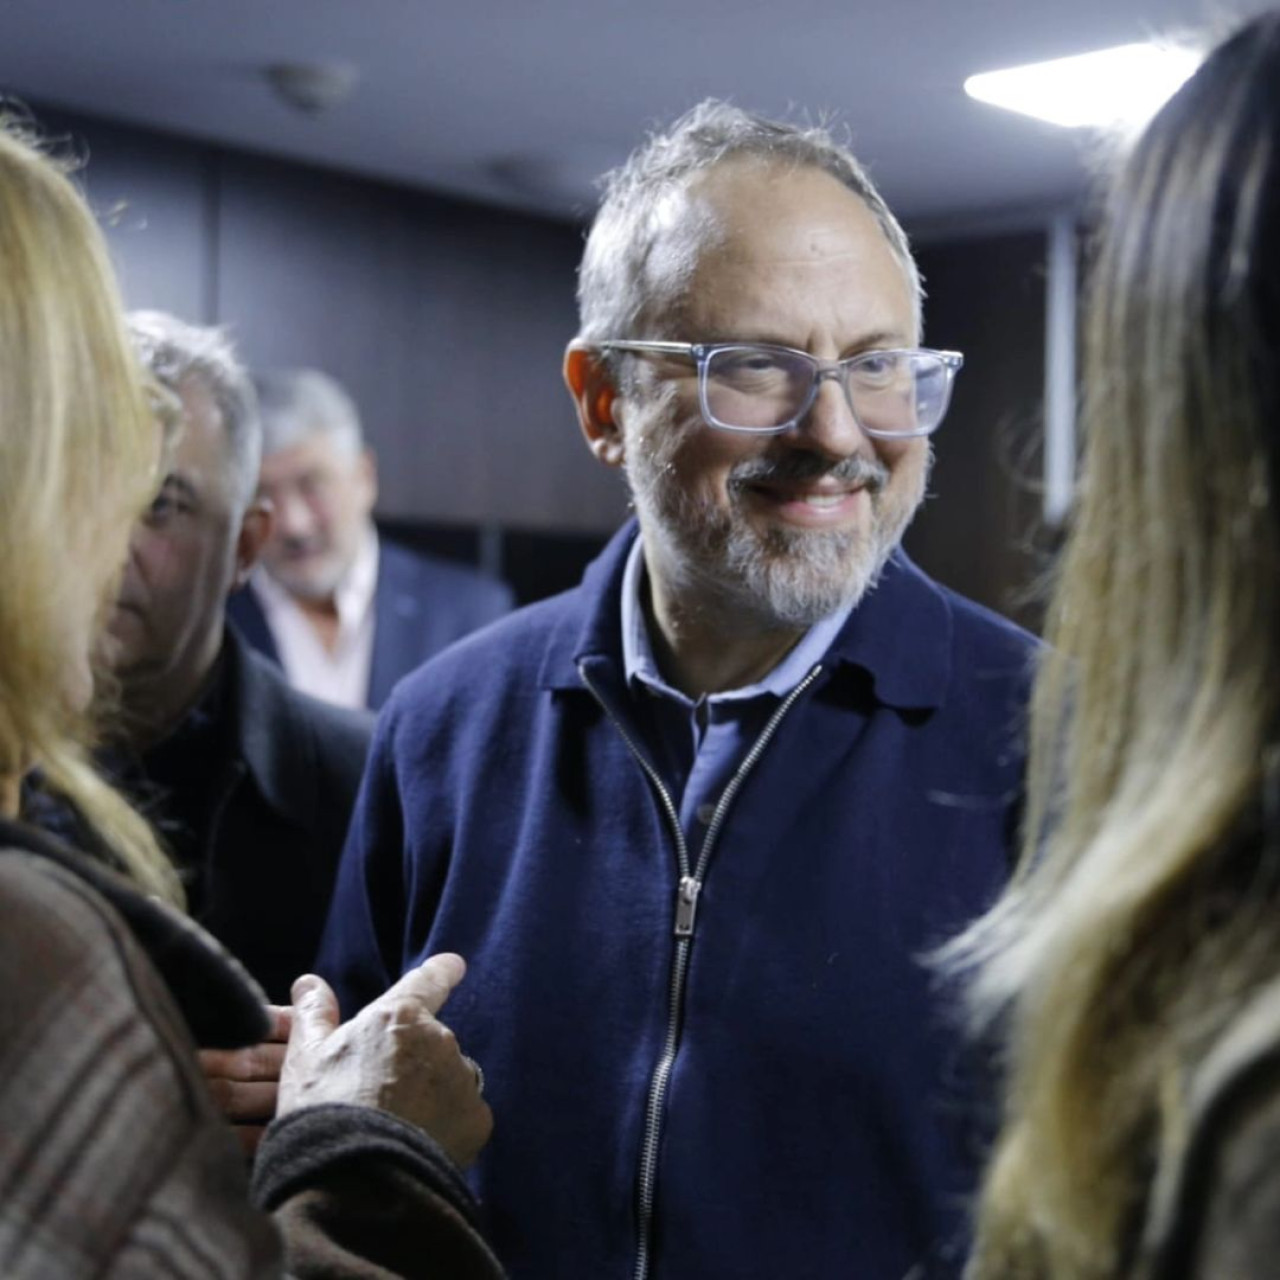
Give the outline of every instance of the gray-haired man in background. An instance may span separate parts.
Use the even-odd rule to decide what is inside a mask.
[[[231,605],[231,618],[253,646],[280,663],[294,687],[345,706],[379,708],[397,680],[447,645],[508,612],[513,600],[506,585],[463,566],[418,553],[380,537],[371,518],[378,490],[375,457],[365,445],[358,412],[350,396],[333,378],[314,369],[264,372],[255,377],[266,433],[260,492],[273,503],[276,527],[262,548],[261,567]]]

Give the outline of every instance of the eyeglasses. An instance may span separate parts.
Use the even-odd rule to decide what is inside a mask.
[[[965,361],[961,353],[926,349],[871,350],[836,362],[823,361],[803,351],[770,344],[732,343],[703,344],[657,341],[606,341],[593,344],[598,350],[686,357],[696,362],[702,415],[710,426],[736,432],[779,433],[796,426],[810,410],[822,381],[835,378],[842,386],[852,414],[864,432],[880,439],[931,435],[941,423],[949,405],[954,377]]]

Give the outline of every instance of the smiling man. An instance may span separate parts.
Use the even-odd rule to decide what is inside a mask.
[[[822,130],[800,130],[707,102],[645,145],[611,179],[580,269],[581,330],[566,354],[565,375],[588,445],[603,464],[624,469],[637,513],[572,592],[529,608],[435,662],[401,687],[382,717],[346,852],[321,962],[352,1012],[430,950],[465,953],[471,976],[451,1022],[484,1065],[498,1125],[478,1175],[494,1238],[514,1276],[677,1279],[948,1276],[959,1270],[980,1125],[954,1028],[920,956],[988,901],[1008,867],[1020,777],[1019,724],[1032,648],[1026,634],[927,579],[898,547],[925,490],[932,433],[941,425],[961,357],[921,346],[920,282],[904,235],[854,159]]]

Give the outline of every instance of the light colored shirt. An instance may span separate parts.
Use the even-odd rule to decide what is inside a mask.
[[[356,709],[366,708],[375,624],[374,600],[376,589],[379,552],[377,534],[371,527],[360,545],[354,561],[334,593],[339,626],[332,651],[326,648],[308,617],[291,594],[259,567],[249,579],[271,630],[285,675],[296,689],[329,702]]]
[[[660,773],[673,785],[682,827],[694,857],[721,794],[775,708],[825,654],[850,615],[851,605],[814,624],[774,669],[753,684],[692,699],[663,680],[655,658],[643,604],[646,576],[642,537],[638,536],[630,552],[624,575],[621,600],[623,662],[628,686],[641,702],[642,720],[651,730],[648,744]]]

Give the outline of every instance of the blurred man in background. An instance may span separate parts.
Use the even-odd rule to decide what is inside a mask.
[[[507,586],[468,568],[413,552],[378,536],[372,516],[377,493],[376,464],[366,447],[356,406],[342,387],[322,372],[303,370],[262,373],[256,380],[265,429],[260,494],[272,504],[276,528],[262,549],[262,562],[249,587],[231,601],[231,617],[251,644],[279,662],[293,686],[342,706],[380,708],[396,681],[447,645],[509,611],[513,599]]]
[[[371,717],[325,704],[292,690],[275,666],[254,653],[224,622],[228,593],[245,580],[271,530],[271,513],[255,495],[262,441],[253,388],[220,330],[192,326],[164,313],[140,312],[130,316],[130,331],[145,365],[180,410],[159,492],[135,530],[119,596],[109,624],[108,654],[119,685],[120,720],[109,750],[109,767],[161,833],[183,876],[191,912],[245,965],[274,1001],[285,1003],[293,980],[311,967],[369,740]]]

